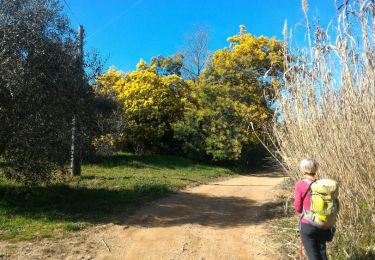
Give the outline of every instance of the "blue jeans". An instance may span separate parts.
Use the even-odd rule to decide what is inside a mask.
[[[309,260],[326,260],[328,259],[326,253],[326,242],[329,230],[326,230],[318,228],[310,224],[301,223],[301,229],[300,231],[302,242],[306,251]]]

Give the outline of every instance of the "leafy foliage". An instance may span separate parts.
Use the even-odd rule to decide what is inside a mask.
[[[205,70],[198,83],[192,83],[192,95],[193,101],[184,114],[184,119],[174,125],[176,137],[183,141],[184,150],[189,154],[199,153],[208,155],[215,160],[236,160],[247,155],[242,152],[253,150],[259,151],[259,149],[249,149],[249,146],[258,146],[257,141],[249,128],[251,121],[258,130],[269,127],[272,114],[271,106],[274,86],[280,84],[283,65],[282,45],[274,39],[270,39],[263,37],[256,37],[247,33],[228,38],[231,48],[216,51],[210,64]]]
[[[77,114],[80,119],[80,124],[84,126],[86,116],[90,114],[86,108],[92,96],[89,86],[83,84],[82,78],[83,74],[80,60],[76,58],[76,39],[69,27],[66,17],[62,15],[58,1],[50,0],[24,0],[20,1],[3,1],[0,6],[0,100],[0,119],[2,123],[0,130],[0,152],[6,163],[4,169],[6,176],[26,183],[47,182],[53,172],[59,169],[63,169],[69,157],[70,131],[72,115]]]
[[[181,118],[184,108],[184,96],[187,90],[188,86],[179,76],[173,74],[165,76],[159,75],[156,65],[149,66],[142,60],[138,65],[137,70],[125,75],[121,75],[112,69],[99,78],[99,82],[104,86],[110,86],[111,91],[115,94],[116,99],[120,102],[122,109],[122,119],[125,125],[124,127],[125,141],[128,145],[141,152],[149,149],[167,147],[172,138],[171,127],[172,123]],[[119,79],[113,84],[112,79]],[[167,59],[162,62],[169,62]]]
[[[151,63],[152,66],[153,64],[158,75],[163,76],[174,75],[181,76],[181,72],[183,64],[183,60],[184,58],[182,54],[178,53],[177,53],[170,57],[164,57],[160,55],[156,57],[152,58]]]
[[[253,156],[262,152],[257,140],[249,127],[251,121],[259,131],[270,126],[272,114],[271,106],[275,88],[282,84],[283,61],[282,44],[274,39],[249,35],[243,27],[241,34],[229,38],[230,48],[216,51],[209,63],[205,62],[206,68],[200,62],[198,72],[191,80],[183,80],[180,76],[186,65],[185,57],[179,54],[169,57],[158,56],[152,59],[150,66],[142,59],[137,66],[137,70],[126,74],[117,71],[112,68],[98,79],[99,92],[107,94],[119,102],[122,109],[121,121],[123,122],[125,143],[137,151],[153,150],[176,151],[180,148],[190,157],[199,159],[203,158],[217,160],[236,160],[241,159],[245,162],[250,162]],[[199,42],[196,58],[205,56],[206,34]]]

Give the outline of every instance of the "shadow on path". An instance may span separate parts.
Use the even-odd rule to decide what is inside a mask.
[[[187,193],[179,193],[159,201],[153,205],[140,210],[136,215],[121,224],[125,225],[149,227],[159,227],[178,226],[186,224],[198,224],[204,226],[210,226],[219,228],[245,226],[246,225],[261,223],[277,217],[276,213],[278,208],[283,206],[280,202],[269,202],[261,204],[249,199],[233,196],[229,197],[207,196],[201,194]]]

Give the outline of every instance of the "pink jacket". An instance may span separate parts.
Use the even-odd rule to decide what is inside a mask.
[[[310,192],[306,192],[309,188],[309,184],[310,185],[312,181],[307,179],[303,179],[296,183],[295,188],[295,195],[294,208],[297,213],[301,214],[301,218],[302,216],[303,210],[304,209],[307,211],[311,210],[310,209]],[[300,223],[310,223],[304,218],[302,218]],[[303,197],[305,193],[306,193],[306,195],[303,199]]]

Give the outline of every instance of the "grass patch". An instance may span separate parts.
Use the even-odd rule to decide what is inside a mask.
[[[68,179],[64,182],[57,182],[50,186],[26,187],[4,179],[0,178],[0,240],[14,241],[29,240],[46,237],[60,238],[72,232],[79,231],[96,224],[105,223],[121,223],[127,215],[146,203],[187,186],[208,182],[221,177],[228,177],[236,173],[226,168],[211,166],[197,163],[185,158],[174,156],[160,155],[140,156],[128,153],[119,153],[114,156],[100,163],[83,165],[82,170],[82,176]]]

